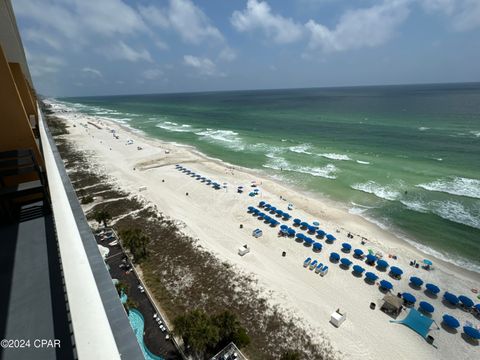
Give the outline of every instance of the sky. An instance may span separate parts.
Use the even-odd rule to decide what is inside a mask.
[[[35,86],[39,93],[49,96],[81,96],[288,88],[457,82],[480,81],[480,0],[137,0],[12,0],[13,5]]]

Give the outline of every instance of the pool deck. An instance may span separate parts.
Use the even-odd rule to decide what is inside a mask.
[[[106,244],[101,242],[97,236],[97,241],[100,245],[108,247],[110,251],[108,256],[106,262],[110,267],[110,274],[113,279],[117,279],[122,282],[128,284],[129,288],[128,296],[138,304],[136,308],[142,313],[145,323],[145,327],[144,342],[150,352],[160,356],[166,360],[171,360],[182,359],[181,355],[179,354],[172,341],[165,339],[166,332],[162,333],[152,315],[157,312],[149,300],[145,293],[141,293],[138,289],[140,282],[136,275],[133,271],[127,274],[124,270],[120,269],[119,267],[125,254],[119,245],[111,247]]]

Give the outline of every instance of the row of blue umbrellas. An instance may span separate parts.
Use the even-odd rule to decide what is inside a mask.
[[[288,213],[264,201],[260,201],[258,205],[259,207],[263,208],[268,211],[282,217],[283,219],[288,220],[291,218],[291,215]]]
[[[213,188],[217,190],[221,188],[221,184],[218,183],[203,176],[199,174],[197,174],[193,171],[186,168],[178,164],[176,166],[177,170],[181,171],[190,176],[196,178],[196,180],[201,180],[201,181],[206,183],[206,185],[211,185],[214,187]]]
[[[267,222],[273,227],[274,227],[280,224],[280,222],[266,214],[262,212],[258,209],[254,208],[253,206],[249,206],[248,208],[248,212],[249,212],[256,216],[261,220],[263,220]]]

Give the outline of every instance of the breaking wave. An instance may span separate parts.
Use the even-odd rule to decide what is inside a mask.
[[[351,188],[363,192],[372,194],[380,198],[393,201],[398,199],[400,195],[399,192],[389,187],[380,185],[373,181],[369,181],[365,183],[359,183],[351,185]]]
[[[333,160],[338,160],[345,161],[352,160],[348,155],[332,153],[321,153],[323,154],[318,154],[319,156],[327,158]]]
[[[292,164],[285,159],[281,157],[275,156],[275,154],[265,154],[269,159],[266,164],[262,165],[264,168],[268,168],[276,170],[285,171],[296,172],[329,179],[336,179],[335,173],[339,170],[332,164],[329,164],[323,167],[318,167],[300,166]]]
[[[456,177],[452,179],[440,179],[429,183],[416,185],[416,186],[424,189],[430,191],[442,192],[454,195],[469,197],[474,198],[480,198],[480,180],[460,177]]]

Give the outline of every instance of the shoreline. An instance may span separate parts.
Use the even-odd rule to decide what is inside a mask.
[[[398,255],[398,260],[387,259],[390,264],[398,265],[405,271],[403,279],[396,290],[413,291],[405,284],[412,272],[431,282],[440,283],[442,290],[469,295],[469,289],[478,285],[478,274],[438,259],[434,262],[435,270],[428,272],[407,265],[411,259],[423,260],[423,253],[408,243],[357,215],[350,214],[329,199],[323,199],[269,177],[255,169],[247,169],[208,157],[189,145],[173,144],[154,138],[111,120],[97,120],[103,129],[89,128],[85,129],[77,124],[86,122],[87,116],[55,113],[70,125],[71,134],[67,135],[76,146],[95,154],[96,160],[106,172],[116,178],[123,188],[146,199],[171,218],[183,221],[182,230],[222,261],[230,262],[259,279],[259,285],[272,292],[271,302],[288,309],[302,320],[304,328],[317,334],[317,341],[324,335],[332,341],[333,345],[347,355],[362,354],[359,358],[380,358],[382,352],[389,351],[388,344],[383,344],[383,340],[399,341],[402,346],[393,352],[399,358],[409,358],[405,352],[410,345],[419,345],[418,354],[427,358],[448,358],[451,340],[453,349],[464,352],[466,359],[475,358],[471,348],[457,335],[438,333],[435,336],[444,353],[420,342],[416,335],[405,328],[397,326],[390,336],[384,333],[391,326],[382,312],[370,312],[367,308],[370,301],[379,302],[382,294],[345,271],[327,262],[331,270],[325,278],[315,277],[299,265],[306,255],[324,258],[342,242],[347,241],[356,247],[371,247],[386,254],[392,253]],[[274,237],[275,230],[266,230],[260,241],[252,240],[248,229],[263,225],[246,213],[246,205],[255,205],[261,199],[280,205],[279,195],[286,195],[289,202],[294,204],[293,216],[305,219],[319,219],[323,229],[337,236],[338,240],[334,245],[326,245],[318,256],[296,242]],[[261,181],[262,197],[253,199],[227,191],[210,189],[174,169],[176,163],[186,164],[197,172],[221,182],[228,182],[229,186],[248,184],[251,179]],[[326,324],[329,314],[339,306],[350,314],[348,323],[337,330]],[[237,255],[236,250],[240,243],[251,243],[252,253],[242,258]],[[367,246],[358,245],[360,238],[345,239],[348,231],[370,239]],[[287,259],[273,258],[272,251],[280,246],[288,252]],[[122,138],[116,141],[106,129],[105,125],[120,132]],[[370,333],[378,336],[378,341],[369,344],[366,335]],[[458,309],[454,314],[463,320],[469,318]],[[321,301],[315,302],[301,295],[310,294]],[[222,225],[210,224],[218,220],[219,211],[222,215]],[[127,138],[134,139],[134,145],[124,145]],[[225,172],[230,166],[234,167],[234,175]],[[148,187],[146,191],[139,191],[139,185]],[[245,230],[238,229],[238,223],[244,224]],[[141,151],[136,149],[137,144],[143,147]],[[378,273],[387,279],[386,274]]]
[[[253,169],[230,163],[224,160],[210,156],[200,151],[193,145],[167,141],[150,136],[143,131],[131,127],[125,123],[102,117],[100,121],[107,123],[110,126],[117,126],[126,132],[140,137],[145,141],[150,141],[155,147],[155,142],[160,146],[165,146],[178,147],[187,149],[199,157],[208,161],[213,162],[222,167],[232,167],[242,172],[258,177],[267,179],[288,190],[293,190],[295,193],[307,195],[319,202],[328,203],[330,208],[342,211],[345,215],[355,217],[359,221],[365,222],[370,225],[377,228],[378,232],[385,232],[391,241],[407,248],[411,251],[420,254],[418,257],[429,258],[436,263],[441,263],[443,267],[450,270],[461,274],[473,281],[477,281],[480,274],[480,265],[472,264],[478,271],[462,267],[458,262],[470,264],[468,259],[461,257],[451,261],[444,259],[447,255],[440,252],[435,249],[407,237],[406,235],[397,233],[386,225],[379,225],[376,220],[371,220],[358,214],[350,213],[347,204],[339,201],[334,200],[325,195],[304,189],[291,183],[287,184],[283,183],[273,175],[268,174],[266,170],[262,169]],[[428,248],[428,251],[424,251],[422,247]]]

